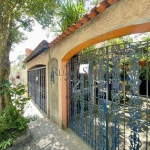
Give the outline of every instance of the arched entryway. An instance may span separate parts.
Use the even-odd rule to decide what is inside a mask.
[[[62,111],[63,125],[67,126],[75,132],[81,138],[85,141],[94,149],[102,148],[105,149],[141,149],[148,149],[149,142],[148,137],[150,136],[148,130],[149,117],[148,112],[149,103],[148,97],[144,102],[146,105],[145,113],[146,117],[144,118],[145,126],[143,127],[143,123],[139,121],[143,116],[141,108],[145,107],[139,101],[140,94],[137,98],[137,90],[139,93],[140,80],[139,74],[137,74],[137,78],[132,77],[132,82],[130,86],[130,93],[128,99],[131,102],[126,105],[125,94],[118,96],[118,90],[122,88],[118,80],[121,80],[120,73],[117,65],[116,64],[118,60],[120,64],[120,58],[123,57],[125,62],[125,58],[128,54],[130,48],[130,55],[132,63],[131,68],[135,71],[134,73],[138,72],[139,68],[138,60],[134,60],[140,58],[139,54],[137,58],[135,56],[139,48],[131,44],[123,44],[122,48],[118,46],[104,48],[96,50],[91,53],[81,54],[80,51],[87,46],[112,38],[134,33],[140,33],[150,31],[149,23],[139,25],[131,26],[116,30],[85,42],[79,45],[71,50],[63,57],[62,62],[62,67],[67,73],[67,82],[66,81],[66,75],[62,81],[63,86],[62,101],[63,99],[62,107]],[[80,76],[79,71],[80,64],[84,64],[89,65],[89,74],[92,70],[91,75],[85,74]],[[112,74],[113,81],[115,85],[109,84],[109,60],[110,58],[113,64],[113,68],[116,72]],[[113,91],[114,97],[111,101],[112,102],[108,101],[110,97],[110,91]],[[123,107],[120,106],[120,97],[124,96]],[[104,73],[103,66],[99,66],[105,63],[105,68],[107,72],[104,80]],[[97,71],[92,69],[93,64],[99,64]],[[128,115],[126,115],[126,109],[125,105],[129,106],[128,107]],[[145,129],[142,134],[140,133],[141,127]],[[149,43],[146,43],[145,48],[148,49]],[[102,59],[97,59],[97,56],[102,57]],[[119,104],[115,103],[119,98]],[[107,92],[101,92],[105,90],[103,89],[107,89]],[[122,54],[121,49],[124,49]],[[112,54],[111,58],[108,56]],[[90,89],[88,86],[85,85],[90,85]],[[125,77],[125,70],[124,72],[123,72]],[[132,85],[134,81],[134,87]],[[129,107],[133,105],[133,108]],[[120,124],[121,121],[124,124]],[[148,96],[148,92],[146,95]]]
[[[131,26],[127,26],[123,28],[120,28],[104,34],[98,36],[94,38],[92,38],[84,42],[83,42],[76,46],[65,54],[61,61],[61,67],[64,72],[67,72],[66,67],[67,62],[75,55],[77,54],[85,48],[89,46],[93,45],[100,42],[118,37],[132,34],[136,33],[140,33],[149,32],[150,30],[150,22],[148,22],[146,23],[133,25]],[[66,88],[67,90],[66,80],[66,76],[62,76],[62,94],[62,114],[63,126],[67,127],[67,104],[66,100],[67,94]]]
[[[149,124],[150,122],[148,113],[150,104],[148,97],[150,94],[148,78],[147,79],[147,84],[144,86],[141,85],[142,79],[141,72],[143,68],[140,63],[140,61],[143,55],[147,56],[147,67],[146,65],[147,75],[149,71],[148,62],[150,54],[149,50],[150,46],[150,41],[144,42],[129,43],[125,43],[118,45],[104,47],[87,52],[83,53],[83,52],[77,54],[68,61],[66,66],[67,78],[67,87],[66,91],[67,95],[66,97],[67,123],[68,127],[78,135],[83,140],[89,144],[92,149],[132,149],[136,150],[143,149],[148,149],[149,142],[148,137],[150,136],[149,129]],[[140,88],[144,88],[146,92],[144,96]]]

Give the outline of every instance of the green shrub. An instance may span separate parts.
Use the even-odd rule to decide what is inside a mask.
[[[5,149],[12,144],[14,138],[21,135],[25,132],[27,128],[27,124],[29,123],[32,118],[26,118],[23,116],[24,108],[25,105],[30,98],[31,97],[27,97],[24,95],[26,92],[26,86],[21,84],[19,84],[14,87],[7,81],[6,81],[2,83],[1,82],[0,87],[3,86],[4,86],[3,91],[0,91],[0,93],[4,93],[11,97],[11,100],[7,107],[4,109],[0,117],[0,149]]]
[[[1,150],[4,150],[13,143],[13,138],[10,138],[4,141],[4,139],[0,144],[0,146]]]

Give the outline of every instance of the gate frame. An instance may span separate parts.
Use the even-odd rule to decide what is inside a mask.
[[[31,67],[31,68],[27,70],[27,82],[29,82],[29,72],[34,70],[45,69],[46,73],[45,71],[45,78],[46,76],[45,83],[45,88],[48,89],[46,88],[47,86],[47,81],[46,83],[47,75],[46,77],[47,72],[46,65],[42,64],[38,64]],[[46,106],[46,112],[43,111],[40,107],[41,106],[37,106],[46,114],[44,115],[48,115],[48,105],[47,98],[45,100]],[[41,65],[41,67],[34,68],[37,66],[38,66]],[[46,98],[47,96],[47,90],[46,90],[45,94],[46,92]],[[29,88],[28,86],[28,90],[29,92]],[[33,101],[35,102],[34,99]],[[29,94],[29,93],[28,92],[28,94]]]
[[[142,24],[128,26],[123,28],[118,29],[107,33],[96,37],[82,43],[72,49],[62,58],[61,63],[61,67],[64,72],[66,72],[66,65],[69,60],[76,54],[83,50],[85,48],[92,45],[102,42],[107,40],[112,39],[123,36],[132,34],[139,33],[149,32],[150,30],[150,22]],[[62,123],[63,127],[67,128],[67,87],[66,76],[63,76],[62,79],[62,112]]]

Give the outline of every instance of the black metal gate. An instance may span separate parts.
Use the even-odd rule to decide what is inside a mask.
[[[46,113],[47,109],[46,100],[46,69],[44,65],[44,67],[38,66],[37,67],[32,69],[28,71],[28,75],[29,87],[29,94],[34,102]]]
[[[68,127],[72,130],[93,149],[104,150],[112,149],[111,150],[150,150],[150,87],[150,41],[146,42],[130,43],[125,43],[101,48],[86,52],[82,52],[76,55],[68,62],[67,66],[68,104]]]

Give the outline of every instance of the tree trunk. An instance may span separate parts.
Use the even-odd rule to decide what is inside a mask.
[[[10,35],[8,34],[2,35],[1,33],[0,38],[0,83],[5,81],[9,79],[10,70],[10,66],[9,55],[12,43],[10,39]],[[5,93],[1,93],[3,94],[0,94],[0,114],[1,114],[3,109],[6,107],[10,100],[10,99]],[[3,87],[1,87],[0,90],[3,90]]]

